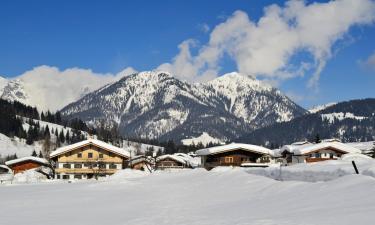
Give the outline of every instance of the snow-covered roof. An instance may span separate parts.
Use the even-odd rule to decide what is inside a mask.
[[[9,171],[11,170],[8,166],[4,165],[0,165],[0,169],[1,168],[5,169]]]
[[[181,163],[184,164],[190,165],[188,161],[182,157],[177,155],[173,155],[167,154],[168,155],[163,155],[158,157],[156,160],[157,162],[165,159],[169,159],[168,158]]]
[[[136,155],[138,156],[134,156],[131,160],[130,158],[130,161],[133,165],[141,162],[152,163],[153,161],[154,160],[150,157],[147,157],[143,155]]]
[[[240,149],[242,150],[259,153],[262,154],[266,154],[273,155],[273,154],[272,150],[269,149],[264,147],[255,145],[238,143],[231,143],[231,144],[219,146],[211,147],[212,148],[207,148],[196,151],[196,154],[200,156],[207,155],[217,154],[219,153],[232,151]]]
[[[349,145],[336,141],[332,141],[328,142],[323,142],[316,144],[309,143],[302,145],[287,145],[283,146],[281,151],[287,151],[293,153],[297,155],[302,155],[317,151],[321,149],[331,148],[336,149],[345,153],[358,153],[362,152],[358,149]]]
[[[10,160],[4,163],[8,166],[22,162],[29,161],[33,161],[41,164],[45,164],[48,165],[48,161],[46,159],[42,158],[41,158],[30,156],[26,157],[23,157],[18,159]]]
[[[51,158],[62,154],[90,144],[103,148],[113,153],[126,157],[130,157],[130,152],[125,149],[117,147],[99,140],[93,139],[89,139],[77,143],[59,148],[52,152],[50,155]]]
[[[369,151],[373,148],[374,148],[374,143],[375,143],[374,141],[371,141],[367,142],[357,142],[345,143],[350,146],[351,146],[360,150],[364,153],[368,152]]]

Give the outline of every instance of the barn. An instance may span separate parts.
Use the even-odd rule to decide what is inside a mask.
[[[49,164],[47,160],[43,158],[34,157],[32,156],[28,156],[30,157],[25,157],[8,161],[4,163],[13,171],[14,175],[15,174],[28,170],[36,168],[43,166],[49,166]]]

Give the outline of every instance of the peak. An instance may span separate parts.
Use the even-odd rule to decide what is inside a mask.
[[[153,71],[146,71],[140,72],[135,76],[145,79],[156,79],[171,78],[172,76],[169,72],[163,71],[157,71],[151,70]]]

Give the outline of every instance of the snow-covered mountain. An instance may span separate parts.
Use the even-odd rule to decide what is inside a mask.
[[[76,68],[72,68],[61,71],[57,67],[43,66],[39,66],[16,77],[15,78],[7,79],[0,77],[0,98],[12,101],[18,101],[27,105],[34,106],[41,110],[45,111],[47,110],[54,111],[59,110],[70,103],[78,100],[86,94],[99,88],[106,84],[119,80],[122,77],[134,72],[135,70],[127,69],[115,75],[111,74],[98,74],[94,73],[90,70]]]
[[[310,114],[311,113],[316,113],[325,109],[328,107],[332,106],[338,103],[332,102],[331,103],[323,104],[324,105],[319,105],[315,106],[308,110]]]
[[[117,124],[124,135],[146,138],[158,138],[162,140],[180,140],[199,136],[206,132],[212,137],[225,141],[238,137],[245,132],[281,121],[287,121],[306,112],[307,111],[297,105],[279,91],[260,81],[235,73],[227,74],[207,83],[197,84],[192,84],[178,80],[166,72],[148,71],[131,75],[123,78],[117,82],[105,86],[85,96],[81,99],[67,106],[61,110],[63,117],[78,117],[89,123],[97,124],[101,121]]]

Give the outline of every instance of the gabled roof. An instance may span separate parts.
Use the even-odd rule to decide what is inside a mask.
[[[267,148],[260,146],[248,144],[235,143],[231,143],[231,144],[221,146],[217,146],[209,148],[207,148],[196,151],[196,154],[199,156],[210,155],[237,150],[241,150],[258,153],[261,154],[266,154],[273,155],[273,151]]]
[[[1,168],[5,169],[9,171],[11,170],[8,166],[4,165],[0,165],[0,169]]]
[[[189,162],[182,157],[181,156],[166,154],[168,155],[163,155],[158,157],[156,160],[157,162],[165,159],[169,159],[168,158],[181,163],[184,164],[189,165]]]
[[[332,148],[342,152],[345,153],[358,153],[362,152],[358,149],[346,144],[336,141],[331,141],[329,142],[323,142],[316,144],[308,144],[296,146],[292,145],[287,145],[282,147],[282,151],[287,151],[293,153],[297,155],[302,155],[311,153],[316,151],[321,150],[328,148]]]
[[[112,145],[99,140],[93,139],[89,139],[77,143],[59,148],[54,151],[50,154],[51,159],[52,158],[70,151],[72,151],[79,148],[90,144],[104,149],[110,152],[126,157],[130,157],[130,155],[129,151],[126,150]]]
[[[49,164],[47,160],[43,158],[33,157],[34,156],[30,156],[21,158],[18,159],[10,160],[4,163],[8,166],[9,166],[19,163],[29,161],[31,161],[46,165],[48,165]]]

